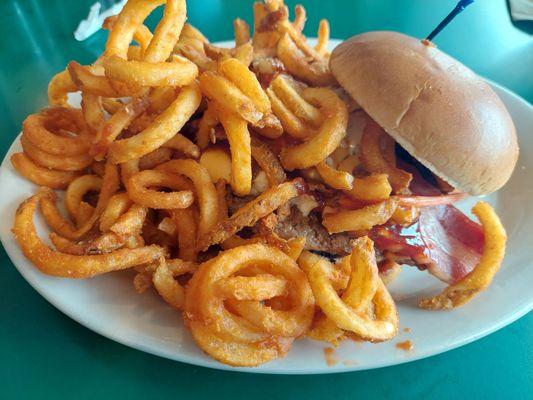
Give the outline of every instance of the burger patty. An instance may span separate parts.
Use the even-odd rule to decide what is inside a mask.
[[[335,256],[343,256],[351,253],[352,248],[351,244],[352,238],[346,233],[329,234],[321,222],[319,216],[316,212],[311,212],[308,216],[304,216],[296,206],[292,206],[289,215],[280,220],[274,230],[276,234],[285,239],[300,237],[306,237],[306,242],[305,249],[326,253]],[[226,198],[230,214],[232,214],[255,197],[253,196],[238,197],[228,193]]]
[[[284,239],[288,239],[298,237],[306,237],[305,249],[321,253],[334,257],[344,256],[350,254],[352,250],[352,243],[353,239],[348,233],[343,233],[329,234],[321,222],[319,213],[315,211],[311,212],[305,217],[296,205],[291,206],[290,213],[279,220],[274,230],[277,235]],[[249,196],[239,197],[234,195],[228,191],[226,197],[228,208],[230,215],[255,198],[255,196]]]
[[[316,212],[311,212],[308,216],[304,216],[297,207],[293,206],[289,215],[278,223],[274,232],[284,239],[288,239],[296,237],[306,237],[305,249],[326,253],[337,256],[343,256],[351,253],[352,249],[352,238],[346,233],[329,234],[322,224]]]

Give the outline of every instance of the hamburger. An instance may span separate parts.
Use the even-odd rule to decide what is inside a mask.
[[[481,226],[471,220],[452,204],[450,200],[461,198],[456,194],[487,195],[501,188],[509,179],[515,167],[519,151],[515,129],[509,113],[500,99],[487,83],[464,65],[441,51],[430,42],[418,40],[400,33],[380,31],[357,35],[340,44],[331,54],[330,69],[344,92],[350,97],[354,104],[347,135],[348,147],[358,152],[362,134],[365,129],[378,129],[394,139],[397,167],[410,174],[409,186],[401,189],[395,188],[396,193],[424,199],[438,199],[431,207],[420,207],[418,217],[413,224],[405,226],[391,222],[374,228],[370,233],[379,254],[381,273],[392,264],[387,259],[403,264],[410,264],[428,271],[447,283],[456,283],[475,267],[482,253],[484,240]],[[335,258],[350,252],[352,235],[345,233],[329,234],[315,212],[295,203],[289,216],[280,222],[276,228],[278,234],[285,238],[303,236],[307,237],[307,248]],[[317,184],[314,198],[325,196]]]
[[[474,195],[486,195],[499,189],[508,181],[516,164],[519,152],[514,124],[505,106],[489,85],[464,65],[442,52],[430,43],[395,32],[370,32],[355,36],[338,46],[331,55],[330,67],[337,81],[374,121],[378,123],[398,144],[433,173],[460,191]]]

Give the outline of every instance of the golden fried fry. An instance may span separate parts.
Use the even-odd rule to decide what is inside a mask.
[[[335,81],[329,69],[328,60],[322,57],[309,60],[309,56],[306,56],[305,49],[308,53],[310,48],[303,47],[302,49],[298,47],[289,34],[285,33],[277,45],[277,54],[280,59],[289,72],[296,77],[310,84],[321,86],[333,85]]]
[[[241,45],[249,42],[250,40],[250,29],[248,24],[243,20],[239,18],[236,18],[233,23],[235,35],[235,42],[236,46],[240,46]]]
[[[349,173],[337,170],[328,165],[326,161],[322,161],[316,165],[316,169],[326,184],[331,187],[335,189],[344,190],[348,191],[352,189],[354,180],[354,176]]]
[[[196,65],[184,57],[178,56],[173,56],[170,62],[151,63],[147,61],[128,61],[116,56],[112,56],[104,59],[105,74],[109,79],[120,81],[132,86],[159,87],[165,87],[170,86],[177,87],[191,84],[198,75],[198,69]]]
[[[102,99],[101,97],[88,93],[82,93],[81,108],[82,108],[83,116],[87,125],[93,134],[100,130],[105,121],[105,114]]]
[[[261,274],[252,277],[244,276],[236,276],[222,279],[218,285],[217,294],[224,298],[240,301],[244,300],[253,301],[263,301],[274,297],[288,295],[287,280],[270,274]]]
[[[127,186],[128,196],[135,202],[150,208],[163,209],[186,208],[191,205],[194,200],[193,193],[187,189],[189,186],[188,182],[178,174],[159,170],[147,170],[136,173],[129,178]],[[175,190],[172,192],[161,192],[151,189],[151,187],[165,187]]]
[[[346,106],[332,90],[323,88],[307,88],[301,93],[305,100],[314,105],[320,107],[325,119],[315,135],[307,141],[294,147],[284,148],[281,153],[281,160],[282,164],[286,169],[290,170],[307,168],[315,165],[327,158],[338,146],[346,134],[346,130],[348,119],[348,114]]]
[[[238,115],[219,108],[217,103],[218,118],[223,126],[230,145],[231,156],[232,160],[232,173],[230,183],[235,194],[242,196],[249,194],[252,182],[251,149],[251,140],[246,121]]]
[[[140,133],[132,137],[114,141],[109,147],[109,158],[115,163],[122,163],[142,156],[149,153],[162,145],[172,138],[183,126],[197,109],[200,103],[201,95],[198,87],[195,83],[189,86],[183,87],[177,97],[165,111],[155,118],[154,122],[147,128]]]
[[[160,147],[152,152],[145,155],[139,159],[139,163],[138,165],[140,170],[153,169],[159,165],[168,161],[171,160],[173,154],[173,150],[167,147]]]
[[[458,282],[449,286],[442,292],[435,296],[421,300],[419,304],[420,307],[431,310],[444,310],[454,308],[462,305],[468,302],[476,295],[488,287],[500,267],[504,256],[507,237],[505,230],[493,208],[486,202],[481,201],[476,204],[472,210],[473,214],[478,218],[482,225],[485,240],[483,253],[479,262],[472,271]]]
[[[37,165],[22,153],[16,153],[11,156],[10,160],[13,166],[18,172],[29,180],[38,185],[49,187],[53,189],[63,189],[67,187],[69,183],[79,176],[81,172],[73,171],[67,171],[53,170]]]
[[[202,116],[200,120],[196,139],[198,147],[203,150],[212,142],[211,138],[214,133],[214,128],[219,122],[217,115],[216,107],[213,102],[208,102],[207,107]]]
[[[84,175],[77,178],[70,183],[65,194],[65,206],[70,217],[77,222],[78,226],[80,225],[80,217],[78,213],[80,209],[80,205],[84,203],[83,198],[86,194],[92,191],[99,192],[102,185],[102,178],[95,175]],[[93,210],[91,206],[91,215]]]
[[[351,258],[351,275],[350,284],[341,298],[332,287],[328,277],[331,264],[325,259],[305,251],[300,258],[300,265],[307,274],[317,303],[331,321],[340,328],[354,333],[359,337],[371,341],[381,341],[390,339],[396,334],[398,327],[398,318],[395,304],[382,281],[378,276],[372,241],[365,237],[357,240]],[[371,303],[374,316],[363,312],[368,309]]]
[[[302,91],[297,90],[294,84],[287,75],[279,75],[271,81],[270,86],[279,98],[292,112],[298,119],[302,120],[306,123],[315,128],[320,126],[323,118],[319,109],[305,100],[302,96]]]
[[[53,77],[50,81],[48,87],[48,99],[50,106],[67,106],[68,94],[74,92],[78,90],[77,86],[72,80],[69,72],[66,70],[60,72]]]
[[[117,221],[119,217],[125,213],[131,206],[133,202],[129,197],[127,193],[119,193],[111,197],[107,203],[100,217],[100,226],[99,224],[100,231],[104,232],[108,231],[113,224]]]
[[[213,71],[207,71],[200,75],[199,80],[202,91],[208,98],[215,101],[230,112],[235,113],[240,116],[245,120],[252,123],[257,123],[263,117],[263,113],[257,109],[253,101],[249,98],[236,86],[227,78]]]
[[[62,156],[71,156],[85,154],[88,150],[90,146],[90,137],[85,128],[85,124],[81,110],[61,107],[46,109],[39,113],[28,116],[23,123],[23,132],[28,141],[46,152]],[[68,137],[57,134],[63,130],[75,134],[75,136],[69,135]]]
[[[350,197],[357,200],[368,201],[382,201],[388,199],[392,191],[392,188],[388,179],[388,175],[384,174],[374,174],[363,178],[355,178],[353,182],[353,188],[345,192]]]
[[[211,180],[208,170],[195,160],[185,160],[173,160],[161,165],[156,168],[159,170],[184,175],[191,180],[194,186],[200,213],[200,219],[198,225],[198,235],[201,236],[205,234],[215,227],[219,216],[217,193],[214,185]],[[167,207],[170,208],[187,208],[185,207]]]
[[[256,244],[232,249],[201,265],[186,291],[186,304],[184,316],[197,343],[212,356],[234,365],[255,365],[263,359],[279,355],[279,345],[275,344],[279,332],[296,336],[307,329],[312,321],[314,301],[306,277],[293,260],[280,251],[263,245]],[[231,306],[238,307],[244,318],[238,317],[226,310],[222,297],[217,296],[220,279],[229,278],[240,270],[254,263],[259,263],[266,273],[282,276],[291,283],[288,296],[293,299],[291,308],[286,311],[275,310],[256,301],[245,300],[235,301]],[[217,337],[223,342],[235,342],[234,346],[242,346],[241,350],[234,354],[227,352],[225,346],[213,346]],[[243,352],[251,353],[252,358],[242,359]],[[212,330],[202,328],[208,320]],[[256,348],[256,342],[264,342],[263,346]],[[269,336],[270,346],[264,341]],[[207,335],[211,336],[211,341],[206,341]],[[263,351],[256,351],[263,347]],[[266,332],[259,330],[264,328]]]
[[[162,147],[176,150],[186,156],[193,158],[198,158],[200,155],[200,149],[194,143],[184,136],[178,133],[162,145]]]
[[[323,56],[327,54],[327,47],[329,40],[330,30],[329,23],[326,19],[322,19],[319,24],[317,45],[315,47],[316,52],[320,55]]]
[[[296,197],[304,191],[303,181],[300,178],[271,188],[238,210],[229,218],[218,223],[212,231],[201,237],[198,243],[198,249],[203,250],[207,249],[211,245],[221,243],[232,236],[244,227],[253,225],[260,219],[271,213],[291,199]]]
[[[259,112],[264,114],[270,111],[270,103],[268,97],[264,92],[254,73],[249,70],[243,63],[234,58],[230,58],[219,63],[219,72],[235,85],[240,91],[252,101]]]
[[[396,193],[405,191],[409,186],[412,176],[411,174],[398,168],[394,165],[392,165],[385,159],[381,149],[381,144],[382,138],[388,136],[379,125],[369,118],[361,140],[361,160],[366,169],[372,173],[382,173],[387,174],[392,187]]]
[[[155,63],[162,62],[168,59],[175,45],[179,38],[186,19],[186,4],[185,0],[166,0],[163,16],[154,30],[153,37],[148,46],[144,54],[144,61],[151,63]],[[123,16],[122,11],[119,16],[119,22]],[[106,48],[106,54],[109,43],[109,39]]]
[[[163,256],[165,251],[159,246],[150,246],[133,249],[118,250],[105,255],[79,256],[71,255],[53,251],[41,241],[37,234],[33,221],[34,212],[41,198],[47,194],[40,192],[21,204],[16,215],[13,230],[15,236],[25,256],[29,259],[43,272],[49,275],[74,278],[86,278],[112,271],[124,269],[154,261]]]
[[[144,24],[140,24],[137,28],[133,35],[133,39],[140,45],[141,55],[140,60],[145,52],[153,36],[148,27],[147,28]],[[102,28],[105,29],[111,30],[118,17],[116,14],[115,16],[111,16],[106,18],[102,24]],[[128,49],[131,50],[131,45]],[[129,51],[128,54],[129,57]]]
[[[330,234],[335,233],[349,231],[357,231],[371,229],[373,226],[385,224],[392,216],[397,206],[395,199],[390,199],[380,203],[369,205],[360,209],[339,211],[339,212],[323,215],[323,224]]]
[[[103,75],[103,68],[102,71],[94,67],[83,66],[75,61],[68,62],[67,68],[72,80],[75,84],[78,90],[80,90],[84,93],[107,97],[122,97],[139,95],[143,91],[137,86],[130,86],[116,82],[112,82],[110,79]],[[101,72],[100,74],[93,71]]]
[[[270,186],[274,186],[286,181],[287,177],[283,168],[279,162],[277,156],[272,151],[267,144],[256,137],[252,135],[251,140],[251,155],[260,168],[266,173]]]
[[[152,278],[154,286],[158,292],[167,303],[173,307],[179,310],[183,309],[185,301],[185,292],[183,288],[176,280],[167,266],[164,258],[160,258],[158,266],[153,274],[153,278]]]
[[[92,158],[89,154],[84,154],[69,156],[52,154],[45,151],[34,145],[27,137],[24,133],[21,138],[21,144],[23,148],[24,154],[39,166],[54,170],[67,171],[80,171],[86,169],[92,162]]]

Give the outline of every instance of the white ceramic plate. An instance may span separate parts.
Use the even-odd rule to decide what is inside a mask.
[[[369,369],[402,363],[437,354],[474,341],[516,320],[533,308],[533,293],[530,288],[533,276],[530,248],[533,235],[533,187],[530,182],[533,169],[533,138],[530,131],[533,126],[533,107],[506,89],[491,83],[510,111],[517,128],[521,152],[517,167],[509,183],[497,193],[486,198],[494,206],[501,217],[509,235],[507,254],[503,266],[488,290],[460,309],[447,312],[430,312],[419,309],[416,305],[421,296],[435,293],[444,287],[439,281],[425,273],[407,267],[390,289],[398,304],[401,326],[400,333],[393,341],[377,344],[346,342],[334,351],[339,363],[328,367],[323,351],[327,344],[305,339],[297,340],[287,357],[256,368],[232,368],[217,362],[205,355],[195,344],[182,323],[180,314],[171,309],[154,293],[138,295],[132,285],[132,272],[125,271],[85,280],[68,280],[44,275],[23,256],[10,231],[15,211],[20,202],[35,192],[35,187],[15,172],[9,160],[11,154],[21,149],[17,138],[0,166],[0,219],[3,223],[0,228],[0,238],[10,258],[25,279],[46,299],[64,313],[90,329],[118,342],[140,350],[186,363],[220,369],[241,370],[260,373],[296,374],[328,373]],[[410,339],[415,348],[408,352],[396,348],[395,343]],[[467,211],[476,199],[468,199],[459,206]],[[38,218],[38,224],[44,230],[42,223]]]

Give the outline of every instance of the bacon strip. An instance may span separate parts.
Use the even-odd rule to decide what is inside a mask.
[[[431,274],[448,283],[452,284],[458,281],[470,272],[478,263],[483,250],[484,238],[481,226],[468,218],[459,210],[451,204],[465,196],[461,193],[455,193],[447,195],[442,195],[439,189],[432,185],[422,177],[421,173],[412,165],[402,162],[401,167],[409,171],[414,176],[409,187],[414,196],[397,196],[399,203],[421,207],[418,221],[408,227],[404,227],[397,225],[390,225],[374,228],[371,233],[377,248],[383,252],[390,251],[396,255],[413,261],[422,269],[427,269]]]
[[[465,276],[478,264],[483,248],[484,238],[481,226],[472,221],[456,208],[450,205],[422,208],[418,222],[408,227],[403,227],[396,225],[375,228],[371,233],[378,249],[382,251],[390,251],[397,255],[412,259],[423,269],[428,269],[430,273],[447,283],[455,283]]]
[[[427,212],[423,212],[420,217],[420,231],[422,239],[426,246],[425,255],[433,261],[428,266],[429,272],[444,281],[452,284],[460,280],[471,271],[478,263],[483,249],[484,239],[483,232],[480,226],[466,217],[463,213],[453,206],[442,206],[428,209]]]

